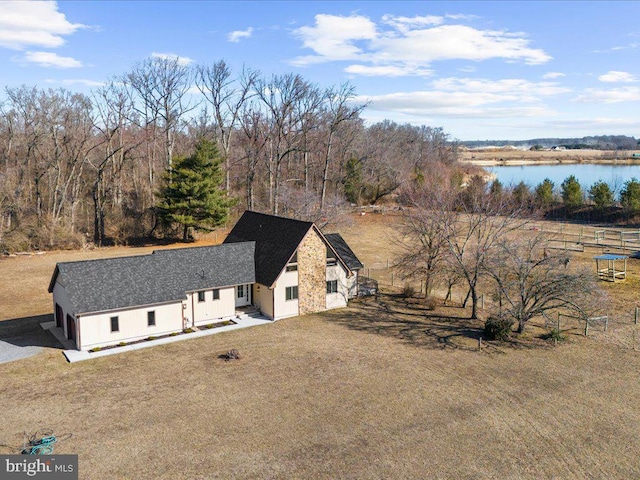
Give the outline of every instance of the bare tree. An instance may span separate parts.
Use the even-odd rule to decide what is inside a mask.
[[[516,238],[502,238],[497,243],[497,250],[492,263],[486,266],[488,274],[495,282],[498,294],[504,307],[502,314],[507,315],[518,324],[517,333],[522,333],[527,323],[533,318],[554,310],[562,309],[583,316],[592,311],[594,306],[592,300],[597,297],[601,302],[603,292],[598,292],[593,273],[583,269],[572,271],[567,268],[570,259],[567,252],[548,250],[549,239],[544,235],[539,233],[534,235]]]
[[[326,120],[325,122],[327,130],[324,157],[320,199],[320,210],[324,209],[329,168],[332,157],[332,150],[335,136],[342,123],[359,119],[359,115],[366,105],[365,104],[351,105],[350,103],[355,96],[355,87],[348,83],[343,83],[337,88],[330,88],[325,93],[326,102],[325,111]]]
[[[303,137],[300,135],[303,117],[312,113],[311,109],[316,103],[302,101],[306,97],[312,97],[316,95],[317,87],[304,80],[301,75],[287,75],[274,76],[268,81],[261,79],[256,80],[256,93],[266,111],[270,126],[270,132],[268,146],[269,151],[267,165],[269,184],[269,203],[272,213],[278,214],[280,186],[282,179],[282,171],[285,160],[293,153],[302,149],[301,141]]]
[[[449,261],[449,244],[447,236],[449,232],[446,227],[449,221],[445,221],[445,215],[457,215],[451,210],[442,208],[447,193],[433,185],[426,188],[417,188],[407,195],[404,203],[408,206],[403,210],[401,223],[396,240],[400,247],[402,252],[395,260],[395,267],[399,269],[405,277],[420,278],[424,280],[426,297],[430,296],[435,282],[440,275],[451,269],[447,268]]]
[[[471,319],[476,319],[478,306],[478,289],[480,281],[487,273],[487,267],[493,263],[499,242],[512,232],[522,228],[528,221],[519,210],[508,204],[495,202],[488,194],[477,197],[472,203],[456,202],[456,206],[460,211],[455,215],[451,215],[441,207],[438,214],[442,216],[443,225],[449,247],[451,263],[453,267],[458,269],[468,286],[472,305]],[[450,210],[455,206],[450,204],[444,203],[443,207]]]
[[[187,94],[192,82],[192,70],[178,57],[171,58],[159,57],[147,59],[135,65],[131,71],[123,77],[124,83],[131,88],[136,95],[139,102],[134,102],[134,107],[144,121],[144,128],[155,127],[158,121],[164,140],[164,148],[166,167],[171,167],[176,134],[182,118],[195,107],[188,99]]]
[[[205,100],[212,106],[217,136],[226,170],[225,187],[228,196],[230,193],[230,161],[229,156],[232,136],[237,125],[243,104],[253,93],[253,86],[258,73],[245,68],[239,79],[234,79],[230,68],[223,59],[210,66],[201,65],[196,67],[195,79],[197,87],[203,95]]]

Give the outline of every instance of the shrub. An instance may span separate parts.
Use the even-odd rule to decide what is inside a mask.
[[[437,305],[437,301],[435,297],[431,296],[427,296],[424,301],[424,306],[426,310],[431,311],[435,310]]]
[[[150,336],[146,338],[148,339],[146,340],[151,341],[156,339],[156,337],[154,336]]]
[[[190,327],[185,329],[184,328],[183,333],[192,333],[196,331],[192,328]]]
[[[415,296],[416,292],[416,290],[414,286],[410,284],[405,284],[402,291],[402,296],[405,298],[410,298]]]
[[[123,341],[119,343],[118,346],[123,347],[121,346],[126,346],[127,344],[127,343]]]
[[[178,332],[173,332],[169,335],[172,336],[176,336],[180,333]]]
[[[555,343],[566,340],[566,335],[556,328],[552,328],[547,334],[545,334],[543,338],[554,341]]]
[[[504,341],[508,339],[511,333],[514,320],[511,318],[504,316],[491,316],[485,321],[484,332],[485,336],[490,340]]]
[[[90,353],[98,352],[102,350],[102,347],[96,347],[89,350]]]

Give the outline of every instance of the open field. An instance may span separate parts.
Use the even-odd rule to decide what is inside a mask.
[[[640,153],[640,151],[610,151],[579,149],[573,150],[533,151],[504,148],[502,149],[472,150],[460,150],[459,155],[460,161],[480,166],[513,165],[542,164],[577,163],[640,163],[640,158],[631,158],[633,153]]]
[[[636,343],[625,342],[639,332],[631,321],[614,323],[608,334],[598,331],[586,338],[570,328],[568,341],[556,347],[538,338],[542,325],[533,325],[523,341],[510,344],[486,344],[481,353],[476,350],[482,322],[463,319],[467,312],[457,306],[439,307],[436,312],[426,312],[391,295],[361,300],[346,309],[280,321],[272,324],[69,365],[57,348],[45,347],[42,354],[0,366],[0,453],[22,444],[22,432],[48,428],[60,435],[71,432],[72,437],[59,444],[56,453],[79,453],[81,478],[100,479],[253,478],[258,479],[507,478],[639,478],[640,412],[634,401],[640,396],[640,359]],[[56,261],[146,252],[140,249],[116,248],[97,252],[61,252],[0,260],[1,319],[14,319],[51,313],[47,284]],[[389,239],[397,219],[391,215],[373,214],[357,218],[341,232],[367,266],[381,263],[394,254]],[[625,284],[604,284],[614,314],[632,311],[640,284],[640,260],[629,260],[630,277]],[[236,347],[244,357],[236,362],[222,362],[216,356]],[[593,253],[579,253],[575,261],[590,263]]]

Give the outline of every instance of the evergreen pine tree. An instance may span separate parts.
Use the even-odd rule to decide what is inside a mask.
[[[182,225],[183,242],[190,238],[190,230],[210,231],[226,221],[229,208],[233,203],[221,188],[224,178],[224,173],[221,167],[222,161],[214,144],[202,138],[196,145],[194,153],[190,157],[174,159],[172,168],[166,171],[164,177],[165,185],[158,194],[160,201],[158,208],[158,215],[168,223]]]

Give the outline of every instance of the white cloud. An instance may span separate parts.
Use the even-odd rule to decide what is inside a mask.
[[[382,23],[389,25],[402,32],[406,32],[416,27],[420,27],[438,25],[442,24],[444,22],[444,18],[440,16],[420,16],[410,17],[387,15],[382,16]]]
[[[67,86],[79,85],[83,85],[89,87],[100,87],[105,85],[104,82],[86,79],[66,79],[60,80],[50,79],[46,79],[45,82],[51,84],[61,84]]]
[[[434,117],[461,118],[500,118],[539,117],[556,114],[542,103],[541,99],[571,91],[552,82],[532,82],[522,79],[505,79],[499,80],[458,78],[452,77],[435,80],[430,85],[430,89],[422,91],[401,92],[367,97],[359,97],[356,101],[370,101],[369,109],[379,112],[385,112],[391,116],[429,118]]]
[[[296,65],[303,65],[311,63],[319,63],[338,60],[356,60],[362,57],[363,51],[353,43],[364,40],[374,40],[377,36],[376,25],[367,18],[362,16],[352,16],[346,17],[324,14],[317,14],[315,26],[303,26],[293,32],[303,40],[303,46],[314,51],[316,55],[299,57],[292,62]]]
[[[610,71],[605,74],[599,76],[598,80],[605,83],[632,83],[638,81],[637,77],[630,73],[621,71]]]
[[[436,80],[432,84],[436,90],[460,92],[505,94],[519,97],[519,101],[536,101],[537,97],[557,95],[570,92],[570,89],[560,86],[554,82],[532,82],[522,79],[505,79],[497,80],[481,79],[459,78],[454,77]]]
[[[407,76],[431,76],[434,71],[423,68],[418,68],[405,65],[401,66],[390,65],[368,66],[369,65],[354,64],[345,68],[345,72],[350,73],[355,75],[372,76],[402,77]]]
[[[418,117],[479,118],[504,118],[535,117],[553,114],[549,110],[541,106],[501,105],[491,105],[504,101],[507,97],[488,93],[480,94],[461,92],[420,91],[418,92],[404,92],[368,97],[358,97],[355,101],[370,101],[368,109],[390,113],[397,115]]]
[[[584,93],[573,99],[574,102],[581,103],[615,103],[635,101],[640,101],[640,88],[628,86],[610,90],[590,89],[586,89]]]
[[[53,1],[0,1],[0,47],[21,50],[31,46],[49,48],[59,47],[65,43],[64,37],[85,26],[81,24],[69,22],[64,14],[59,12],[57,3]]]
[[[63,69],[72,68],[77,68],[82,67],[82,63],[79,61],[71,57],[64,57],[52,52],[29,51],[24,54],[24,56],[16,59],[19,63],[24,63],[35,64],[42,67],[49,68],[59,68]]]
[[[409,76],[422,68],[428,71],[431,64],[437,61],[456,60],[480,61],[499,58],[508,61],[520,61],[530,65],[546,63],[552,58],[541,49],[532,48],[526,34],[495,30],[482,30],[459,24],[452,25],[444,24],[445,18],[432,16],[400,17],[385,15],[379,24],[362,15],[342,16],[320,14],[315,16],[315,25],[294,29],[294,34],[302,39],[304,47],[312,50],[313,54],[297,57],[291,63],[298,66],[335,61],[354,61],[362,64],[347,66],[348,71],[358,71],[365,75],[371,75],[377,71],[382,75],[395,76],[400,69],[404,68]],[[364,68],[363,64],[368,64],[369,68]]]
[[[541,77],[544,79],[554,79],[563,77],[567,76],[563,73],[559,72],[548,72]]]
[[[194,60],[188,57],[184,57],[173,53],[166,53],[152,52],[150,57],[155,58],[169,60],[177,60],[179,65],[185,66],[191,64]]]
[[[249,27],[245,30],[241,30],[233,31],[228,34],[227,39],[229,42],[236,43],[245,38],[250,38],[252,35],[253,31],[253,27]]]

